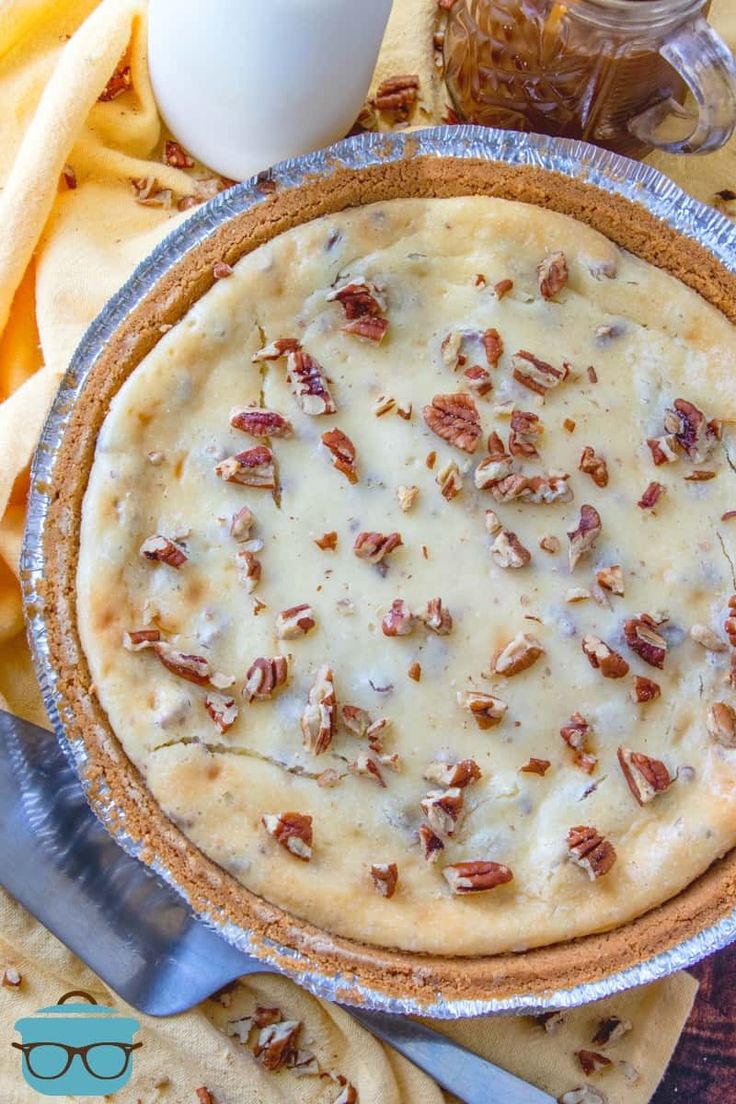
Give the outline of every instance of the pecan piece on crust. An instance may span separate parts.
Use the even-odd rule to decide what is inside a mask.
[[[463,788],[482,778],[482,773],[476,762],[472,759],[465,759],[457,762],[448,762],[434,761],[430,763],[423,773],[423,777],[427,780],[449,788]]]
[[[289,661],[288,656],[278,656],[272,657],[257,657],[247,670],[243,694],[249,702],[270,699],[275,691],[282,687],[287,682]]]
[[[566,285],[568,281],[568,272],[565,254],[561,251],[555,251],[540,262],[537,268],[539,293],[546,300],[554,299]]]
[[[454,864],[444,867],[442,872],[453,894],[458,895],[488,891],[513,880],[513,872],[503,864],[490,861],[469,861]]]
[[[245,588],[248,593],[252,593],[256,588],[261,578],[262,570],[262,565],[253,552],[247,549],[236,552],[236,558],[237,572],[239,581]]]
[[[337,408],[328,388],[323,370],[315,358],[299,349],[288,352],[287,361],[287,379],[290,383],[296,399],[304,413],[313,416],[334,414]]]
[[[376,110],[382,112],[395,112],[403,118],[408,116],[409,110],[418,99],[419,76],[415,74],[407,74],[394,76],[383,81],[379,84],[372,102]]]
[[[580,515],[577,527],[572,531],[567,532],[569,543],[569,568],[572,573],[580,559],[591,552],[600,535],[602,528],[600,516],[597,510],[591,505],[583,504],[580,509]]]
[[[508,708],[507,703],[494,695],[479,691],[467,690],[457,692],[457,701],[459,706],[472,714],[479,728],[485,730],[501,722]]]
[[[348,769],[351,773],[369,778],[376,782],[380,786],[385,788],[386,784],[381,773],[379,765],[375,758],[365,753],[360,753],[355,760],[348,764]]]
[[[668,434],[657,438],[650,438],[645,441],[651,453],[653,462],[655,466],[659,466],[677,461],[679,458],[676,448],[677,444],[677,439],[673,434]]]
[[[635,676],[632,691],[632,700],[638,704],[643,704],[658,698],[661,694],[661,690],[660,685],[648,678],[643,676]]]
[[[599,569],[596,573],[596,579],[600,587],[619,597],[624,595],[624,584],[623,571],[621,565],[610,565]]]
[[[551,765],[551,761],[534,757],[530,757],[526,764],[519,768],[521,772],[535,774],[540,776],[544,776]]]
[[[354,553],[358,558],[366,560],[372,564],[378,564],[394,550],[403,544],[400,534],[396,532],[385,534],[377,532],[362,532],[357,535],[353,548]]]
[[[540,657],[544,651],[543,645],[532,635],[525,633],[519,633],[501,649],[494,654],[491,661],[491,669],[494,674],[511,677],[531,667]]]
[[[302,1025],[300,1021],[282,1020],[263,1027],[260,1031],[253,1051],[254,1055],[263,1067],[270,1072],[274,1072],[286,1066],[289,1060],[297,1054],[297,1038]]]
[[[587,872],[592,881],[607,874],[613,866],[617,858],[615,849],[611,843],[604,838],[596,828],[589,826],[577,826],[570,829],[567,836],[567,843],[570,859]]]
[[[125,650],[131,652],[136,652],[144,650],[151,647],[156,643],[160,642],[161,638],[161,632],[157,629],[143,629],[128,631],[123,633],[122,643]]]
[[[317,672],[314,683],[309,691],[307,703],[302,713],[300,722],[304,745],[315,756],[322,754],[331,746],[336,726],[336,699],[332,669],[327,665],[322,665]]]
[[[656,481],[651,481],[647,486],[637,504],[641,509],[652,509],[656,506],[665,490],[664,486],[660,483]]]
[[[313,609],[310,604],[303,604],[280,611],[276,619],[276,634],[279,639],[292,639],[309,633],[315,626],[316,622]]]
[[[163,665],[174,674],[197,685],[204,685],[209,682],[212,672],[209,662],[206,657],[193,654],[188,654],[174,648],[166,642],[160,641],[152,645],[154,651]]]
[[[531,559],[531,553],[521,544],[515,533],[505,529],[501,529],[496,536],[490,548],[491,555],[496,564],[500,567],[508,569],[518,569],[527,565]]]
[[[429,630],[440,636],[449,635],[453,627],[453,619],[451,613],[443,607],[442,600],[440,597],[429,599],[425,613],[421,615],[421,619],[428,630]]]
[[[185,563],[188,559],[187,555],[179,545],[172,540],[162,535],[153,535],[145,540],[140,547],[140,554],[147,560],[161,562],[177,569]]]
[[[252,355],[252,362],[277,360],[299,350],[301,347],[300,342],[294,338],[281,338],[275,340]]]
[[[358,482],[358,475],[356,467],[356,449],[350,438],[338,428],[334,428],[322,434],[321,441],[330,454],[333,466],[345,476],[352,485]]]
[[[340,287],[331,290],[326,296],[326,302],[337,301],[341,306],[348,321],[368,317],[377,317],[386,312],[386,302],[383,295],[383,289],[371,281],[359,276]]]
[[[732,706],[725,702],[717,702],[709,707],[706,724],[709,735],[720,744],[727,748],[736,748],[736,712]]]
[[[499,361],[504,349],[503,339],[495,328],[488,328],[481,335],[481,339],[487,362],[489,367],[494,369],[498,367]]]
[[[272,451],[266,446],[261,445],[236,454],[225,459],[216,465],[215,470],[216,474],[226,482],[234,482],[242,485],[270,490],[274,490],[276,486],[275,464]]]
[[[609,478],[607,466],[605,459],[597,455],[594,449],[587,445],[582,451],[579,462],[579,470],[586,474],[590,475],[594,483],[601,488],[607,486]]]
[[[707,458],[720,437],[720,425],[713,420],[708,421],[702,411],[689,401],[682,399],[676,399],[672,408],[665,411],[664,425],[666,433],[674,435],[678,444],[693,462],[701,463]]]
[[[442,837],[453,835],[463,811],[464,799],[462,788],[453,787],[446,790],[431,791],[420,801],[420,806],[432,830]]]
[[[569,374],[569,368],[565,363],[562,369],[557,368],[526,350],[520,350],[512,355],[513,378],[522,385],[540,395],[545,396],[548,391],[563,382]]]
[[[423,407],[423,416],[428,427],[442,439],[471,454],[475,452],[481,435],[480,418],[474,400],[462,391],[454,394],[434,396],[430,404]]]
[[[509,451],[512,456],[519,458],[536,458],[540,455],[536,446],[543,432],[543,427],[539,418],[535,413],[515,410],[511,414],[509,441]]]
[[[313,837],[311,816],[295,812],[283,812],[272,814],[264,814],[261,819],[262,823],[268,834],[274,837],[278,843],[296,857],[304,861],[309,861],[311,857]]]
[[[441,839],[428,825],[422,824],[418,830],[418,836],[424,860],[431,864],[435,863],[444,849],[445,845]]]
[[[606,678],[616,679],[624,677],[629,672],[629,665],[621,655],[615,651],[605,642],[597,636],[587,633],[582,639],[582,650],[593,667],[600,670],[601,674]]]
[[[205,698],[205,709],[220,732],[224,734],[230,729],[237,719],[238,715],[238,707],[234,698],[226,695],[214,692],[208,692]]]
[[[583,1072],[587,1076],[598,1072],[612,1064],[611,1060],[604,1055],[597,1052],[585,1049],[581,1049],[576,1052],[577,1057]]]
[[[383,896],[390,899],[394,894],[398,883],[398,868],[396,863],[389,863],[387,864],[372,864],[370,868],[370,874],[374,885],[377,891]]]
[[[458,465],[454,460],[450,460],[439,470],[436,476],[436,482],[440,489],[442,496],[448,501],[454,499],[463,490],[463,485],[462,476]]]
[[[592,727],[585,717],[579,712],[574,712],[571,717],[569,722],[560,728],[560,736],[573,752],[574,764],[586,773],[591,774],[594,770],[598,762],[597,757],[590,751],[589,740],[592,733]]]
[[[392,603],[390,608],[382,619],[382,632],[386,637],[407,636],[413,632],[416,625],[416,619],[403,599],[396,598]]]
[[[658,622],[648,614],[644,613],[635,618],[628,619],[624,624],[624,635],[628,646],[648,664],[658,669],[663,669],[668,647],[667,642],[657,631]]]
[[[661,792],[667,789],[674,780],[665,764],[661,761],[621,746],[617,750],[618,760],[628,786],[637,803],[641,806],[651,801]]]
[[[593,1044],[599,1046],[603,1046],[612,1045],[619,1041],[626,1033],[632,1029],[632,1025],[630,1021],[614,1015],[601,1020],[595,1033],[592,1040]]]
[[[254,406],[242,408],[234,408],[230,414],[230,425],[256,438],[267,437],[276,437],[283,438],[292,435],[292,427],[290,422],[278,412]]]

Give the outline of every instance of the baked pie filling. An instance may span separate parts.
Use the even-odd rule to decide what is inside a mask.
[[[588,226],[557,213],[499,198],[395,199],[298,225],[244,257],[158,342],[117,393],[102,427],[83,505],[78,577],[78,624],[97,695],[125,751],[164,811],[191,841],[253,892],[328,931],[383,946],[452,955],[522,950],[617,926],[678,893],[736,843],[736,445],[733,434],[736,338],[724,316],[674,278],[621,250]]]

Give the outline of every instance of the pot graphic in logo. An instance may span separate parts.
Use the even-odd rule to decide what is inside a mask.
[[[133,1044],[132,1040],[140,1025],[136,1019],[119,1015],[114,1008],[98,1005],[94,997],[84,991],[71,991],[60,997],[58,1004],[40,1009],[31,1016],[20,1019],[14,1025],[23,1041],[10,1044],[22,1052],[22,1071],[25,1081],[39,1093],[50,1096],[99,1096],[113,1093],[127,1084],[132,1072],[132,1052],[142,1046],[141,1041]],[[65,1003],[72,997],[83,997],[88,1003]]]

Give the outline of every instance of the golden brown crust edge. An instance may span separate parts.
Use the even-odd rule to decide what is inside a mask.
[[[399,197],[485,194],[537,204],[585,221],[623,247],[681,279],[736,323],[736,279],[702,246],[680,236],[641,207],[586,184],[541,169],[474,160],[421,158],[369,168],[358,173],[338,167],[328,180],[318,179],[272,196],[217,231],[179,262],[122,324],[93,369],[65,433],[55,470],[66,474],[53,489],[45,540],[46,577],[44,591],[50,658],[59,674],[58,693],[64,704],[69,736],[85,741],[92,794],[103,784],[120,810],[128,833],[143,846],[144,856],[169,868],[196,910],[251,930],[256,943],[265,939],[299,951],[302,966],[329,975],[339,972],[389,995],[430,1003],[440,995],[448,1000],[504,999],[522,993],[538,996],[605,977],[651,957],[704,930],[736,907],[736,852],[730,853],[678,896],[623,927],[563,944],[484,958],[449,958],[416,954],[360,944],[325,933],[257,897],[200,852],[164,815],[120,746],[96,697],[77,631],[75,587],[81,508],[98,432],[113,395],[162,334],[161,327],[177,322],[213,283],[212,266],[218,260],[234,263],[245,253],[296,224],[350,207]],[[344,998],[354,996],[346,982]]]

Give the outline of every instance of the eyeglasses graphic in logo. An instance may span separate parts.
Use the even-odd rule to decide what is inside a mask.
[[[100,1096],[115,1092],[127,1083],[132,1073],[132,1052],[144,1044],[131,1042],[140,1025],[131,1017],[120,1016],[114,1008],[99,1005],[89,993],[80,990],[65,993],[56,1005],[40,1009],[34,1015],[18,1020],[14,1026],[21,1033],[22,1042],[10,1044],[22,1052],[22,1071],[25,1081],[40,1094],[51,1096]],[[72,997],[83,997],[88,1003],[65,1003]]]

